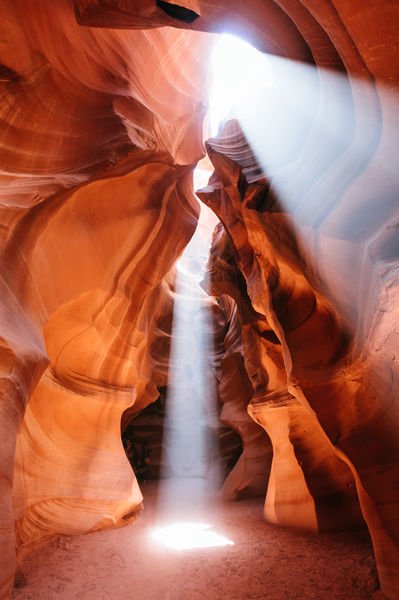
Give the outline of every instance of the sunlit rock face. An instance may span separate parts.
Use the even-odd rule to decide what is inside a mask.
[[[287,526],[301,527],[315,531],[337,530],[361,526],[362,520],[357,500],[353,478],[349,469],[336,455],[326,440],[316,419],[288,390],[284,357],[281,344],[274,330],[266,319],[266,315],[253,310],[250,299],[251,286],[246,287],[240,255],[249,252],[250,247],[241,247],[239,241],[246,238],[245,221],[246,211],[231,212],[234,206],[233,202],[217,202],[222,192],[209,189],[200,193],[201,198],[217,211],[230,236],[221,228],[215,234],[208,274],[210,282],[214,281],[213,292],[222,291],[236,298],[241,324],[242,351],[245,367],[253,387],[248,412],[256,422],[263,426],[270,437],[273,447],[273,457],[265,504],[265,516],[271,522]],[[229,231],[226,224],[231,213],[233,226]],[[262,184],[258,182],[251,187],[260,190]],[[259,227],[256,235],[263,235]],[[240,253],[235,252],[235,247],[240,247]],[[285,300],[290,295],[281,293]]]
[[[219,297],[219,304],[225,316],[226,322],[226,333],[224,338],[218,373],[218,389],[221,406],[220,419],[238,433],[241,439],[243,448],[237,463],[224,480],[221,492],[224,500],[235,500],[254,495],[264,495],[270,470],[272,455],[270,440],[261,428],[255,424],[248,414],[247,408],[249,402],[253,396],[254,391],[244,363],[244,354],[241,330],[236,303],[226,294]],[[207,289],[216,295],[224,294],[223,289],[213,282]]]
[[[1,195],[2,251],[1,261],[2,361],[0,527],[1,531],[0,598],[8,597],[14,578],[14,544],[52,533],[81,533],[111,526],[140,508],[142,496],[121,445],[121,414],[139,398],[142,407],[158,397],[157,386],[166,383],[162,361],[167,362],[167,347],[161,360],[154,348],[162,330],[162,317],[170,301],[168,280],[164,280],[194,231],[199,211],[192,190],[192,168],[203,153],[202,134],[204,71],[198,60],[207,50],[202,33],[186,40],[184,32],[171,29],[136,31],[91,30],[77,25],[71,2],[2,3],[1,31]]]
[[[207,142],[208,154],[216,169],[206,188],[198,192],[201,199],[217,213],[224,227],[215,232],[208,278],[217,282],[213,293],[226,293],[236,300],[242,322],[242,334],[245,365],[255,391],[247,411],[267,432],[273,444],[273,460],[265,503],[265,517],[272,522],[320,531],[360,526],[362,521],[358,502],[373,539],[381,581],[386,595],[395,599],[398,555],[396,509],[398,505],[397,486],[399,449],[396,429],[398,416],[396,351],[392,347],[397,319],[392,299],[397,293],[397,280],[388,225],[375,221],[371,238],[379,240],[379,249],[383,248],[383,234],[389,251],[370,260],[370,241],[355,239],[353,227],[338,239],[323,230],[330,217],[336,221],[340,206],[330,204],[320,226],[311,222],[303,223],[309,197],[303,196],[303,211],[296,215],[287,209],[272,182],[259,176],[259,168],[237,123],[228,123],[218,138]],[[366,293],[368,282],[376,281],[376,271],[383,275],[378,284],[379,292]],[[354,206],[347,195],[347,211],[358,211],[357,221],[362,223],[362,205]],[[353,295],[353,287],[364,290],[362,299]],[[356,271],[356,257],[360,255],[364,268]],[[350,278],[343,282],[342,261]],[[329,288],[336,272],[337,288]],[[308,251],[317,245],[317,255]]]
[[[261,113],[245,124],[252,151],[234,124],[208,146],[216,174],[201,197],[223,221],[215,232],[205,289],[220,300],[209,300],[214,317],[215,351],[208,359],[217,387],[221,422],[241,435],[244,452],[221,487],[225,499],[266,491],[265,517],[272,522],[320,531],[361,526],[361,512],[372,535],[382,589],[387,598],[397,599],[399,554],[398,315],[397,157],[398,153],[397,114],[399,8],[395,2],[269,1],[182,0],[178,6],[149,0],[2,1],[0,31],[1,288],[0,517],[0,598],[8,598],[13,583],[15,544],[53,533],[80,533],[110,526],[138,510],[142,496],[123,452],[119,427],[158,397],[158,388],[167,386],[175,263],[193,233],[198,215],[191,182],[192,169],[204,152],[202,127],[207,93],[206,69],[213,32],[229,31],[243,35],[263,51],[311,68],[315,94],[305,97],[300,77],[275,77],[284,101],[269,130]],[[298,122],[291,107],[302,102],[308,108]],[[293,144],[288,135],[293,123],[297,135]]]
[[[319,529],[359,523],[353,486],[355,482],[361,509],[373,539],[381,586],[386,597],[397,598],[399,553],[398,489],[399,453],[397,385],[398,321],[398,257],[397,214],[399,185],[394,156],[398,151],[397,105],[398,91],[398,60],[395,29],[399,21],[398,7],[386,2],[366,8],[342,1],[331,3],[279,3],[298,28],[317,66],[316,92],[303,99],[302,78],[288,65],[292,87],[276,72],[276,79],[287,108],[272,114],[270,127],[263,125],[268,108],[241,123],[268,180],[257,181],[257,165],[248,163],[248,150],[230,131],[208,144],[216,175],[201,197],[219,214],[233,248],[234,262],[244,279],[238,287],[247,295],[262,327],[258,333],[263,370],[253,358],[255,343],[244,344],[244,358],[255,391],[248,412],[265,427],[273,443],[274,455],[265,506],[266,517],[272,521]],[[300,109],[292,117],[287,110],[309,100],[309,106],[302,116]],[[284,131],[288,123],[298,130],[293,142]],[[268,106],[269,95],[260,98],[259,107]],[[217,239],[214,253],[220,257]],[[292,58],[289,45],[285,55]],[[270,36],[280,35],[270,29]]]
[[[147,303],[156,298],[162,265],[170,266],[176,257],[176,245],[165,245],[161,253],[155,241],[164,229],[172,228],[173,211],[168,209],[168,204],[179,204],[179,186],[184,184],[176,167],[159,162],[155,167],[129,164],[129,174],[115,177],[108,176],[66,194],[64,201],[47,201],[36,208],[37,219],[29,212],[29,232],[19,244],[19,252],[26,258],[32,282],[48,281],[53,273],[49,297],[39,291],[41,300],[47,303],[48,317],[43,329],[44,339],[50,364],[30,400],[20,432],[17,445],[14,499],[19,537],[23,540],[42,531],[78,532],[93,529],[130,511],[140,503],[141,496],[134,482],[120,443],[120,422],[122,411],[133,403],[136,387],[140,392],[147,375],[140,366],[145,362],[148,340],[152,330],[150,317],[143,319]],[[25,301],[35,300],[39,293],[25,281]],[[141,216],[141,228],[131,240],[134,219]],[[176,222],[180,236],[186,234],[181,220]],[[76,521],[66,518],[73,505]],[[145,284],[145,276],[151,269],[155,276]],[[43,431],[50,432],[50,440],[43,440]],[[150,316],[156,319],[157,303]],[[28,246],[31,239],[34,251],[29,253]],[[149,196],[155,209],[148,205]],[[134,273],[139,278],[134,285]],[[117,264],[120,272],[115,278]]]

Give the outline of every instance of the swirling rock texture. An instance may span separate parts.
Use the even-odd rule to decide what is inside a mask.
[[[320,531],[361,524],[359,506],[372,536],[382,590],[389,599],[399,598],[399,517],[398,352],[397,117],[399,5],[387,0],[269,0],[265,1],[183,0],[179,3],[127,0],[36,0],[1,0],[0,45],[1,273],[1,331],[0,598],[7,598],[13,583],[15,532],[18,542],[49,534],[85,532],[112,525],[139,508],[142,497],[122,449],[119,423],[153,401],[167,381],[171,269],[194,231],[199,211],[192,193],[192,169],[203,153],[202,126],[206,100],[206,64],[212,41],[208,32],[228,31],[242,34],[261,50],[311,66],[317,74],[317,91],[293,147],[283,141],[274,161],[261,170],[235,124],[207,146],[216,171],[202,197],[223,222],[215,233],[206,289],[220,297],[214,328],[221,334],[209,363],[214,365],[224,421],[243,434],[244,454],[225,483],[225,497],[233,497],[245,488],[259,491],[267,482],[271,440],[273,455],[264,512],[271,521]],[[344,96],[351,113],[338,143],[328,145],[316,122],[328,119],[337,94]],[[244,412],[250,397],[249,414],[266,430],[268,438]],[[341,84],[335,87],[330,73],[339,73]]]
[[[377,322],[367,320],[369,307],[353,305],[349,309],[359,312],[357,326],[348,327],[342,307],[349,294],[343,298],[329,290],[322,275],[315,277],[316,259],[310,260],[303,234],[304,226],[284,210],[269,180],[260,178],[258,165],[250,162],[251,152],[236,123],[229,123],[220,137],[207,142],[208,155],[216,168],[207,188],[198,192],[199,197],[218,214],[223,225],[214,237],[209,277],[218,283],[213,292],[227,293],[236,301],[242,320],[245,363],[254,391],[248,410],[252,417],[266,429],[272,441],[274,454],[265,504],[265,517],[272,522],[322,531],[362,525],[357,499],[372,536],[382,586],[387,597],[397,598],[398,554],[396,509],[397,505],[398,450],[396,390],[397,372],[392,345],[397,321],[393,304],[386,305],[386,291],[370,298],[376,312],[384,312]],[[389,296],[397,289],[397,277],[392,270],[392,242],[389,235],[385,241],[386,273],[390,273]],[[306,236],[315,235],[321,256],[332,240],[307,226]],[[381,245],[380,223],[376,223],[375,235]],[[371,264],[370,269],[357,275],[370,278]],[[354,272],[348,285],[356,283]],[[380,254],[378,270],[385,259]],[[366,242],[363,252],[368,253],[370,248]],[[388,321],[394,329],[387,333]]]
[[[268,232],[253,251],[246,217],[256,214],[256,196],[265,197],[266,182],[259,181],[246,187],[241,168],[221,154],[216,154],[210,145],[208,151],[216,167],[216,172],[229,190],[233,183],[237,185],[235,194],[226,193],[214,176],[209,188],[199,193],[200,197],[218,213],[229,238],[222,229],[215,238],[212,255],[218,255],[218,264],[211,273],[211,279],[229,281],[231,287],[235,278],[236,286],[235,298],[241,293],[237,303],[243,319],[242,333],[246,366],[254,391],[248,410],[254,419],[264,426],[273,441],[273,462],[265,505],[265,516],[273,522],[318,530],[348,526],[358,522],[360,515],[355,518],[357,500],[353,489],[353,480],[349,471],[326,445],[320,428],[302,404],[288,391],[287,378],[282,346],[269,314],[258,303],[256,313],[251,304],[251,274],[256,273],[256,280],[262,271],[256,272],[255,261],[264,255],[270,243],[268,255],[273,251],[273,268],[265,266],[274,285],[278,284],[278,299],[289,328],[295,329],[314,308],[312,287],[304,294],[304,284],[291,276],[283,279]],[[256,237],[261,238],[263,214],[256,227]],[[285,223],[278,223],[279,235],[283,234]],[[221,276],[216,272],[217,267],[223,272]],[[227,139],[230,145],[233,139],[228,135]],[[220,264],[223,257],[227,265]],[[289,240],[289,231],[284,235]],[[225,249],[220,252],[221,243]],[[242,201],[237,205],[238,197]]]
[[[269,435],[273,445],[273,459],[265,504],[265,516],[271,522],[318,531],[344,529],[361,525],[361,520],[353,479],[348,468],[339,460],[326,442],[317,422],[294,396],[289,393],[282,349],[278,337],[266,319],[266,315],[253,310],[250,299],[251,287],[247,291],[239,256],[250,250],[239,244],[246,236],[241,213],[239,219],[234,211],[233,228],[228,230],[226,208],[229,212],[233,204],[218,202],[219,192],[208,190],[200,192],[200,196],[218,213],[227,231],[220,228],[215,235],[209,267],[209,279],[217,284],[212,286],[213,293],[230,293],[236,301],[241,321],[241,338],[244,351],[245,366],[253,387],[248,410],[253,419],[263,426]],[[260,191],[262,184],[251,184]],[[209,151],[214,161],[218,164],[213,152]],[[285,305],[289,291],[283,299]],[[235,173],[241,173],[240,169],[235,168]],[[226,236],[226,231],[230,232],[230,239]]]
[[[248,414],[247,408],[254,391],[244,363],[241,326],[238,316],[237,306],[227,294],[223,294],[219,299],[219,303],[226,320],[226,332],[224,338],[218,373],[218,387],[219,397],[222,408],[220,415],[221,421],[231,428],[240,436],[242,443],[242,451],[237,462],[227,475],[221,489],[222,497],[226,500],[235,500],[254,495],[264,495],[270,470],[272,455],[272,450],[269,438],[261,428],[257,427]],[[212,292],[216,295],[221,294],[221,288],[217,289],[212,285]]]
[[[164,279],[194,232],[199,210],[192,191],[192,169],[203,153],[202,137],[203,97],[205,71],[198,58],[207,51],[202,33],[186,40],[185,33],[171,28],[129,32],[89,29],[78,25],[70,1],[34,3],[1,2],[1,150],[2,184],[1,190],[2,234],[1,279],[2,290],[1,519],[0,598],[9,597],[14,571],[14,521],[18,543],[52,533],[79,533],[113,525],[140,507],[142,496],[120,443],[121,414],[139,397],[142,406],[157,398],[156,385],[162,382],[162,368],[151,366],[151,352],[164,304],[168,302],[169,287]]]

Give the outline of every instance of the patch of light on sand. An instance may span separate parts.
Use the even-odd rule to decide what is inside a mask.
[[[157,529],[152,532],[152,537],[159,542],[168,547],[179,550],[184,550],[196,548],[204,548],[225,546],[230,545],[234,545],[234,542],[216,532],[210,531],[212,525],[201,523],[187,522],[185,523],[177,523]]]

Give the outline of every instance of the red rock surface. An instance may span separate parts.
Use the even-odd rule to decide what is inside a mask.
[[[142,497],[121,445],[120,425],[157,398],[159,387],[167,385],[174,265],[195,230],[199,210],[193,194],[192,169],[204,153],[203,126],[207,93],[207,67],[213,32],[228,31],[242,34],[261,50],[308,65],[317,72],[316,92],[294,148],[281,137],[281,150],[269,170],[256,159],[234,123],[207,145],[216,172],[201,197],[222,220],[214,236],[205,288],[220,299],[207,301],[214,316],[215,355],[208,358],[217,383],[222,422],[241,434],[244,452],[222,487],[226,498],[261,492],[267,486],[265,517],[276,523],[320,531],[360,526],[363,516],[372,537],[381,587],[387,599],[399,598],[399,557],[398,258],[398,47],[399,5],[389,1],[302,0],[181,1],[180,19],[153,0],[36,0],[2,0],[0,30],[0,138],[1,284],[0,521],[0,599],[10,597],[15,569],[15,545],[53,533],[70,534],[110,527],[139,508]],[[337,99],[345,99],[345,113],[333,112],[344,132],[336,144],[328,144],[317,123],[329,121]],[[298,199],[294,205],[284,205],[284,195]],[[261,115],[255,127],[263,132]]]

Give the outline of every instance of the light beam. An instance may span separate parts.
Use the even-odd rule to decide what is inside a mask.
[[[351,329],[355,329],[360,318],[369,318],[358,314],[358,308],[368,303],[357,299],[373,292],[373,285],[364,290],[359,276],[362,266],[356,248],[369,240],[384,239],[384,227],[395,227],[395,213],[399,191],[397,160],[399,153],[398,92],[389,87],[389,82],[375,81],[364,68],[361,76],[348,75],[337,57],[335,70],[264,54],[238,38],[223,35],[215,45],[212,64],[214,81],[210,94],[210,118],[213,133],[227,117],[238,121],[283,211],[289,216],[296,233],[299,246],[312,272],[339,309]],[[320,250],[325,253],[320,261]],[[390,246],[385,253],[393,252]]]
[[[200,205],[200,216],[196,231],[177,264],[174,300],[174,306],[163,446],[164,448],[162,481],[160,486],[158,506],[159,520],[163,524],[183,515],[191,521],[198,517],[212,489],[220,483],[220,475],[218,471],[217,444],[216,439],[219,420],[216,397],[215,380],[211,363],[213,352],[213,328],[210,318],[212,300],[199,285],[203,277],[208,256],[212,232],[217,219],[207,207]],[[201,186],[211,174],[200,167],[195,173],[195,185]]]

